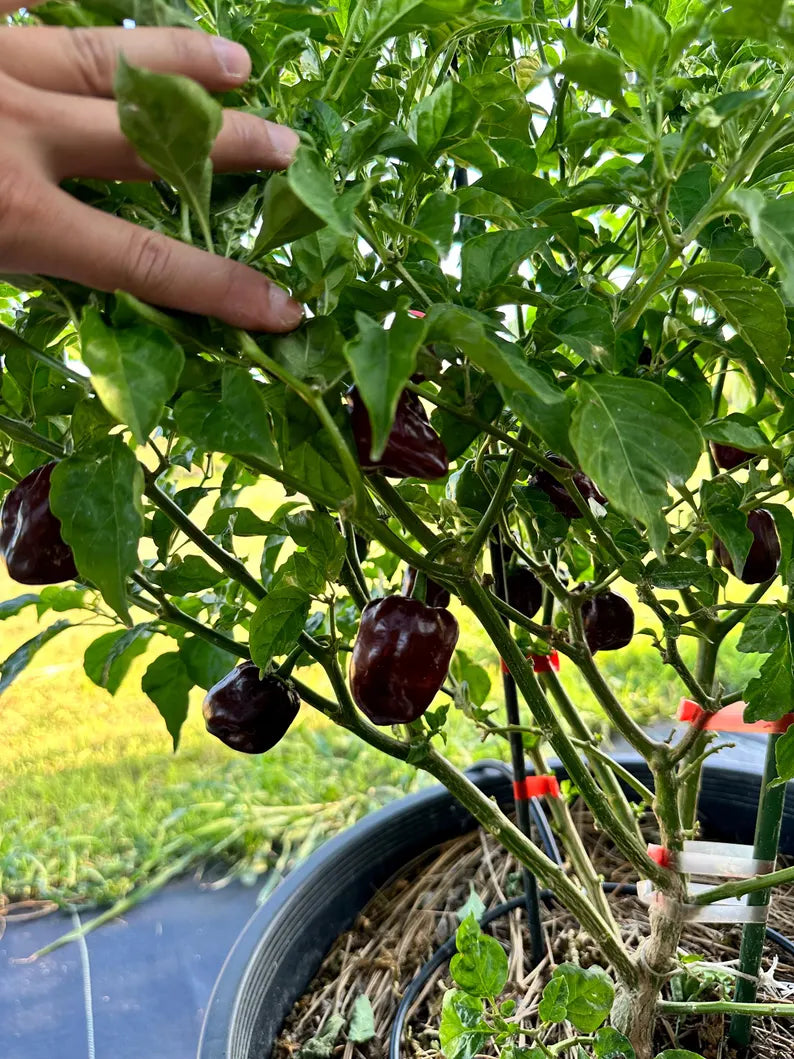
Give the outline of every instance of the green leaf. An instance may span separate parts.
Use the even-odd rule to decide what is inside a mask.
[[[439,1041],[445,1059],[474,1059],[491,1037],[491,1030],[483,1018],[484,1009],[482,1000],[459,990],[450,989],[444,995],[439,1032]]]
[[[441,86],[421,100],[412,110],[409,116],[409,132],[428,161],[433,161],[441,151],[470,136],[476,126],[482,108],[470,91],[458,80],[446,79]]]
[[[593,1044],[593,1048],[595,1059],[636,1059],[636,1053],[629,1040],[622,1034],[612,1027],[603,1026],[597,1030]]]
[[[571,35],[566,35],[566,45],[570,48],[569,53],[554,73],[561,73],[576,85],[598,97],[611,100],[621,100],[624,80],[624,69],[623,64],[618,56],[601,48],[581,42]]]
[[[71,627],[71,623],[65,619],[61,619],[20,646],[0,664],[0,694],[6,691],[20,674],[27,666],[38,651],[55,636],[66,629]]]
[[[457,953],[450,962],[450,972],[455,982],[470,995],[481,997],[498,997],[504,989],[508,974],[508,957],[498,941],[488,935],[480,933],[466,944],[464,950]],[[467,919],[458,929],[458,933],[465,935]],[[473,920],[474,916],[470,913],[469,918]]]
[[[680,405],[661,388],[644,380],[599,376],[579,383],[579,402],[572,416],[571,439],[582,467],[619,511],[640,521],[648,528],[651,545],[660,556],[669,532],[661,510],[668,502],[667,483],[684,483],[693,472],[701,453],[701,439],[697,427]]]
[[[700,428],[705,439],[723,444],[730,445],[751,453],[760,453],[769,450],[771,446],[769,441],[755,421],[748,416],[741,413],[731,413],[723,418],[710,421]]]
[[[9,600],[0,601],[0,621],[13,617],[20,613],[25,608],[39,602],[39,596],[34,594],[24,594]]]
[[[705,1059],[700,1053],[695,1053],[689,1050],[681,1049],[668,1049],[656,1056],[656,1059]]]
[[[197,636],[187,636],[180,645],[179,653],[192,684],[208,690],[225,677],[237,662],[238,658],[225,649]]]
[[[488,232],[470,239],[463,244],[461,255],[461,289],[463,294],[469,296],[479,294],[504,281],[515,266],[525,260],[528,255],[549,240],[549,230],[540,228],[522,228],[524,229]]]
[[[741,635],[736,645],[737,652],[746,653],[772,653],[784,643],[787,635],[787,627],[785,617],[778,608],[773,606],[757,605],[750,610],[744,618]]]
[[[590,364],[609,364],[614,352],[616,343],[616,334],[611,315],[605,306],[598,304],[581,304],[555,313],[543,322],[549,331],[561,342],[567,345],[577,354]]]
[[[452,245],[458,206],[458,196],[441,191],[436,191],[424,200],[416,216],[414,223],[415,230],[424,234],[430,239],[440,256],[448,254]]]
[[[720,476],[714,479],[705,481],[701,484],[700,495],[702,510],[709,524],[728,550],[736,576],[740,576],[753,541],[753,535],[747,524],[747,514],[740,509],[743,498],[743,491],[740,485],[728,476]]]
[[[711,32],[717,35],[741,39],[744,43],[746,38],[759,39],[767,39],[777,26],[783,10],[783,0],[743,0],[730,4],[728,10],[721,13],[710,25]],[[679,1059],[676,1055],[673,1059]]]
[[[187,77],[156,73],[131,66],[121,54],[115,78],[114,88],[122,131],[145,162],[185,197],[205,230],[209,232],[209,209],[212,168],[209,156],[222,124],[222,107],[194,80]]]
[[[149,570],[149,577],[170,595],[183,595],[213,587],[223,580],[226,575],[210,564],[203,556],[189,554],[184,556],[174,555],[167,567],[161,570]]]
[[[569,411],[566,397],[551,378],[526,362],[518,347],[500,339],[494,334],[492,321],[488,317],[473,310],[454,306],[441,305],[432,307],[426,318],[427,326],[426,342],[446,342],[459,349],[492,378],[505,400],[516,414],[558,452],[571,455],[568,433]]]
[[[354,380],[367,409],[372,429],[372,460],[380,459],[388,441],[399,399],[406,383],[415,370],[417,357],[426,329],[425,321],[402,312],[397,314],[388,332],[362,312],[356,312],[355,316],[358,332],[343,348],[351,368]]]
[[[93,385],[102,403],[118,422],[129,426],[138,444],[144,444],[162,416],[166,401],[173,395],[184,365],[184,352],[169,335],[154,326],[142,325],[120,329],[107,328],[96,310],[88,308],[84,312],[80,329],[82,359],[91,372]]]
[[[51,509],[61,523],[62,538],[71,546],[80,575],[97,585],[106,601],[127,624],[131,624],[126,592],[127,578],[138,566],[138,543],[144,527],[141,497],[144,485],[143,472],[135,456],[118,436],[114,435],[77,451],[57,465],[52,474],[50,498]]]
[[[469,896],[464,904],[456,910],[456,915],[461,922],[473,915],[476,922],[482,917],[486,910],[486,906],[475,890],[473,882],[470,881],[470,891]]]
[[[794,699],[794,676],[790,644],[787,637],[765,661],[758,675],[748,683],[744,693],[744,699],[747,704],[744,715],[745,721],[778,720],[791,710]]]
[[[257,516],[251,509],[243,507],[229,507],[216,509],[210,516],[205,527],[205,532],[211,536],[221,535],[229,529],[235,536],[248,537],[266,536],[280,531],[278,526]]]
[[[295,646],[307,619],[311,601],[309,594],[298,586],[286,584],[280,584],[275,586],[259,604],[251,620],[249,644],[252,660],[262,669],[266,669],[274,656],[283,655]]]
[[[273,358],[285,367],[298,379],[320,384],[325,390],[342,377],[346,368],[343,352],[343,338],[336,322],[328,316],[311,318],[301,327],[292,333],[274,338],[271,349]]]
[[[389,37],[395,37],[417,30],[423,31],[430,27],[455,19],[473,10],[477,0],[379,0],[370,7],[371,13],[366,35],[367,44],[370,48]]]
[[[178,429],[208,451],[215,451],[235,455],[248,453],[259,456],[272,463],[279,463],[263,395],[263,388],[246,369],[226,365],[223,372],[221,398],[197,391],[186,393],[176,402],[174,414]]]
[[[189,701],[189,693],[193,685],[182,656],[178,651],[163,653],[151,663],[142,677],[141,688],[156,706],[161,715],[172,738],[174,752],[177,749],[182,725],[187,717]]]
[[[312,212],[334,231],[341,235],[353,235],[353,212],[364,191],[363,186],[354,187],[341,195],[337,194],[332,174],[324,164],[319,154],[312,146],[301,143],[294,160],[287,171],[287,181],[295,196]]]
[[[562,977],[555,976],[548,982],[544,988],[538,1011],[540,1019],[546,1023],[558,1023],[564,1021],[567,1016],[567,1008],[569,997],[569,991],[567,981]]]
[[[340,1033],[345,1024],[344,1016],[332,1014],[327,1019],[321,1032],[304,1044],[298,1052],[298,1059],[329,1059],[333,1054],[336,1043]]]
[[[328,515],[321,512],[303,510],[286,516],[284,523],[290,535],[298,546],[305,549],[303,556],[322,573],[322,584],[327,580],[334,580],[339,576],[346,551],[345,539],[336,521]]]
[[[794,778],[794,727],[789,727],[776,743],[775,750],[778,778],[782,781],[788,781]]]
[[[669,207],[671,212],[683,230],[687,226],[709,199],[711,192],[711,181],[712,167],[706,163],[701,163],[685,170],[672,185],[670,190]]]
[[[726,201],[746,217],[756,244],[778,270],[782,287],[789,302],[794,300],[794,195],[784,195],[769,199],[758,189],[737,189],[726,196]]]
[[[603,969],[595,965],[585,969],[575,964],[565,963],[555,969],[553,978],[563,977],[568,985],[569,994],[567,1005],[566,1017],[574,1027],[584,1033],[593,1033],[605,1020],[609,1014],[614,1000],[614,988],[608,975]]]
[[[254,262],[272,250],[301,238],[323,227],[324,221],[309,209],[306,204],[291,187],[286,176],[280,173],[275,173],[268,178],[263,196],[261,216],[261,226],[249,258],[249,263]]]
[[[97,686],[107,689],[111,695],[115,695],[135,658],[144,653],[153,634],[152,625],[147,623],[128,629],[115,630],[101,636],[90,644],[84,654],[84,672]]]
[[[375,1031],[374,1016],[370,1000],[364,993],[357,997],[352,1009],[349,1028],[347,1033],[348,1039],[354,1043],[364,1043],[375,1037]]]
[[[455,653],[452,665],[452,673],[458,681],[464,682],[468,685],[470,701],[477,706],[482,706],[487,699],[491,689],[491,680],[484,666],[474,663],[463,650],[458,649]]]
[[[711,307],[725,318],[730,325],[755,353],[777,381],[783,381],[782,367],[790,342],[784,305],[774,288],[758,278],[747,276],[739,266],[726,263],[708,262],[694,265],[684,271],[677,281],[680,285],[701,294]]]
[[[609,9],[609,40],[611,45],[615,47],[628,66],[644,74],[646,80],[651,80],[660,64],[667,46],[669,31],[664,22],[645,4],[637,4],[627,9],[623,4],[612,4]]]
[[[693,585],[703,585],[708,586],[713,580],[711,570],[707,565],[692,558],[681,555],[667,557],[665,562],[655,559],[648,563],[645,572],[650,581],[655,587],[667,590],[678,590]]]

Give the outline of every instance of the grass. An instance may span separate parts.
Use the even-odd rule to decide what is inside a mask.
[[[0,700],[0,899],[47,899],[64,906],[108,903],[170,873],[201,865],[213,880],[233,874],[253,882],[269,867],[282,869],[327,836],[376,806],[424,782],[410,767],[381,757],[306,708],[284,742],[262,758],[241,758],[205,734],[200,714],[201,692],[194,692],[179,751],[174,756],[162,719],[140,689],[140,676],[157,652],[169,649],[169,641],[157,636],[134,665],[115,698],[96,686],[82,672],[83,651],[100,630],[81,627],[67,630],[46,645]],[[626,650],[598,656],[608,680],[635,717],[645,723],[674,717],[682,689],[673,672],[663,666],[647,638],[639,636]],[[448,723],[450,757],[462,767],[477,757],[507,756],[504,744],[494,739],[484,743],[463,717],[453,710]],[[492,648],[464,611],[459,610],[461,645],[473,660],[484,665],[491,679],[491,704],[498,705],[501,694],[498,661]],[[55,619],[48,614],[38,626],[33,607],[0,624],[3,657]],[[728,687],[740,686],[763,660],[735,652],[735,635],[722,652],[721,678]],[[596,728],[603,727],[603,717],[579,674],[568,667],[561,674],[576,704]],[[258,514],[267,515],[283,497],[268,493],[245,498]],[[21,592],[0,572],[0,601]],[[692,659],[694,641],[684,640],[681,651]],[[653,622],[638,609],[638,629]],[[83,619],[81,612],[56,616]]]

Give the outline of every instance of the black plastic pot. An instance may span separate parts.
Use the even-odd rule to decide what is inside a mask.
[[[199,1048],[199,1059],[268,1059],[287,1014],[306,989],[336,938],[348,928],[378,889],[415,858],[477,826],[475,821],[439,786],[405,797],[366,817],[349,830],[327,842],[287,878],[252,917],[232,949],[222,969],[208,1007]],[[699,811],[705,834],[715,841],[752,842],[760,784],[758,755],[739,755],[727,766],[708,761],[705,770]],[[484,762],[469,770],[469,776],[482,790],[505,806],[512,801],[512,786],[504,772]],[[794,800],[788,791],[780,851],[794,853]],[[646,785],[651,780],[646,765],[632,754],[616,758]]]

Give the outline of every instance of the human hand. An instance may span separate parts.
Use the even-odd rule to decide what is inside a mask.
[[[158,72],[186,75],[212,91],[228,90],[245,82],[251,71],[250,57],[241,45],[194,30],[173,28],[80,29],[40,26],[0,26],[0,273],[40,274],[71,280],[99,290],[124,290],[152,304],[218,317],[229,324],[251,330],[279,332],[292,330],[301,320],[302,308],[269,279],[240,263],[216,256],[100,211],[76,200],[58,186],[66,178],[150,180],[155,177],[121,132],[111,88],[120,53],[132,64]],[[242,112],[227,110],[211,156],[216,172],[287,168],[300,141],[294,131]],[[0,0],[0,15],[18,9],[18,0]]]

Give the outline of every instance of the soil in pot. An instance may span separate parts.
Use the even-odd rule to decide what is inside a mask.
[[[352,929],[338,939],[306,993],[295,1005],[273,1052],[274,1059],[289,1059],[324,1030],[331,1014],[350,1016],[358,996],[370,999],[376,1035],[365,1043],[354,1044],[341,1033],[332,1054],[338,1059],[387,1059],[389,1033],[402,993],[426,960],[458,928],[459,912],[475,893],[488,909],[522,892],[517,862],[480,829],[444,845],[411,865],[367,906]],[[486,929],[504,944],[510,959],[510,979],[504,997],[517,1000],[516,1021],[533,1029],[542,991],[555,964],[570,961],[586,966],[600,962],[597,947],[566,912],[553,907],[544,913],[547,954],[534,971],[529,966],[524,911],[518,908]],[[681,949],[692,961],[687,970],[699,983],[698,1000],[719,999],[732,993],[741,928],[691,924],[683,936]],[[446,964],[426,985],[406,1023],[402,1055],[414,1059],[441,1059],[438,1030],[443,994],[452,985]],[[692,1049],[709,1059],[734,1059],[726,1040],[727,1018],[719,1014],[681,1023],[674,1019],[660,1024],[657,1049]],[[588,812],[579,806],[574,810],[595,864],[606,881],[636,882],[636,877],[603,835],[594,831]],[[759,1001],[783,1002],[794,996],[794,959],[767,941]],[[776,1059],[794,1055],[794,1018],[757,1020],[749,1055],[754,1059]],[[610,896],[623,932],[633,946],[647,931],[647,911],[637,899],[618,892]],[[794,888],[777,889],[768,923],[785,935],[794,934]],[[570,1025],[549,1026],[544,1041],[550,1045],[572,1034]],[[648,828],[648,841],[656,839]]]

